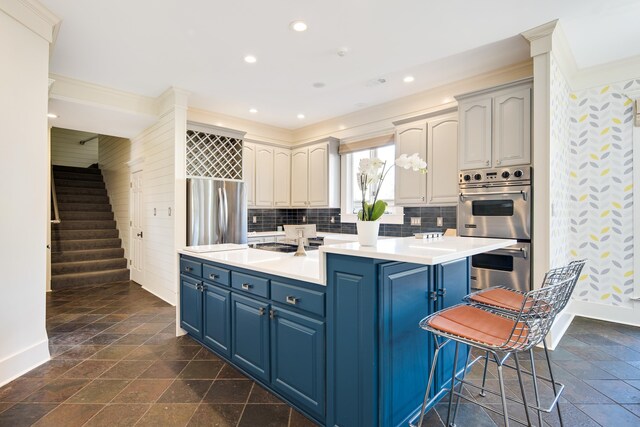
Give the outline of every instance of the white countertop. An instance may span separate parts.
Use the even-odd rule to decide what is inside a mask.
[[[198,253],[182,250],[179,253],[204,260],[307,282],[325,285],[325,255],[328,253],[430,265],[439,264],[502,248],[516,244],[517,240],[502,239],[453,237],[446,236],[440,239],[423,240],[412,237],[380,239],[375,247],[363,247],[355,242],[321,246],[318,250],[308,251],[306,257],[295,257],[293,253],[284,253],[261,250],[252,248],[217,252]]]
[[[502,248],[516,244],[517,240],[503,239],[452,237],[447,236],[437,239],[418,239],[414,237],[394,238],[378,240],[377,245],[373,247],[365,247],[356,242],[337,244],[326,246],[321,246],[319,250],[323,253],[330,253],[353,256],[433,265],[468,257],[477,254]]]
[[[221,252],[199,253],[195,253],[184,250],[179,250],[178,252],[185,255],[201,259],[255,271],[323,285],[325,285],[324,272],[320,267],[319,250],[308,251],[306,257],[295,257],[293,253],[284,253],[248,248],[249,249],[236,250]]]

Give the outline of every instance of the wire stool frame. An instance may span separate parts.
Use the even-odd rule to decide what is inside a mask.
[[[455,425],[455,419],[460,398],[471,401],[488,410],[502,414],[507,427],[510,419],[525,425],[531,425],[529,409],[523,384],[518,359],[514,358],[517,370],[523,401],[506,398],[502,368],[508,358],[513,354],[530,350],[544,340],[556,317],[568,300],[567,294],[573,290],[572,284],[576,275],[563,276],[547,274],[542,288],[523,294],[523,301],[518,313],[505,314],[505,312],[491,307],[481,306],[475,307],[495,316],[510,320],[513,324],[511,332],[504,342],[492,345],[440,330],[429,325],[432,320],[443,313],[469,304],[460,304],[433,314],[423,319],[420,323],[421,328],[433,334],[436,347],[420,415],[418,426],[421,426],[424,416],[424,411],[427,404],[440,349],[452,340],[456,343],[451,384],[449,391],[449,407],[446,421],[449,426],[454,394],[456,398],[456,407],[451,425]],[[491,353],[497,365],[503,413],[471,400],[462,394],[462,384],[477,386],[464,380],[469,363],[465,367],[461,379],[456,376],[458,349],[460,343]],[[508,417],[507,399],[524,404],[527,421]],[[558,384],[561,388],[551,407],[556,403],[564,385]],[[460,392],[455,390],[457,380],[460,385]],[[437,338],[443,338],[442,343]],[[539,410],[539,406],[533,408]]]
[[[552,283],[570,277],[574,278],[566,295],[566,297],[561,306],[560,311],[565,308],[574,290],[586,261],[586,259],[572,261],[566,266],[552,269],[546,273],[543,284]],[[538,422],[542,426],[542,418],[541,411],[549,413],[553,406],[548,409],[549,410],[540,408],[540,400],[537,380],[540,379],[551,384],[556,400],[559,394],[554,377],[547,346],[545,340],[542,341],[549,374],[549,378],[543,376],[537,375],[533,355],[533,349],[529,350],[529,357],[532,368],[531,372],[521,369],[526,374],[532,376],[538,414]],[[507,315],[515,315],[517,312],[504,307],[492,305],[485,302],[478,302],[473,300],[473,296],[482,294],[493,289],[504,289],[516,294],[525,295],[525,293],[507,287],[495,286],[468,295],[463,299],[474,306],[490,306],[497,310],[501,310]],[[486,396],[485,389],[487,369],[489,358],[489,353],[487,352],[484,358],[485,360],[482,384],[480,391],[480,396]],[[560,426],[564,425],[559,405],[556,407],[558,414]],[[513,369],[518,368],[505,363],[503,366]],[[472,362],[473,364],[483,357],[479,357]]]

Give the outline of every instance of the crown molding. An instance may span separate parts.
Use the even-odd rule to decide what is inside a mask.
[[[0,10],[17,21],[36,34],[46,40],[50,44],[54,42],[57,35],[60,19],[37,0],[0,0]]]
[[[50,98],[70,102],[107,108],[113,110],[122,112],[153,116],[157,116],[157,100],[153,98],[126,92],[94,84],[55,74],[50,74],[50,79],[54,79],[55,83],[51,89],[51,94]]]
[[[573,85],[571,86],[573,90],[579,90],[586,89],[614,82],[636,79],[640,78],[640,55],[595,66],[578,70],[573,80]]]
[[[552,36],[559,20],[555,20],[547,23],[521,33],[524,38],[530,42],[531,50],[531,56],[533,57],[552,51]]]
[[[186,110],[188,107],[188,98],[191,92],[175,87],[170,87],[156,99],[156,105],[157,113],[159,116],[164,114],[169,111],[177,108]]]

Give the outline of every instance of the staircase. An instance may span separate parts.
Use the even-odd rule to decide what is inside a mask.
[[[52,225],[51,264],[51,290],[59,290],[88,285],[94,285],[129,281],[129,272],[113,214],[101,173],[98,168],[83,168],[60,166],[52,166],[59,212],[61,223]]]

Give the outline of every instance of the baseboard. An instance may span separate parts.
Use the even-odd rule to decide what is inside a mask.
[[[161,289],[162,290],[152,289],[146,286],[142,286],[142,290],[143,289],[173,306],[176,306],[175,300],[176,296],[175,293],[173,293],[167,290]]]
[[[550,350],[554,350],[557,346],[571,324],[575,316],[575,315],[567,310],[565,310],[557,316],[555,321],[551,328],[550,332],[547,336],[546,341],[547,345]]]
[[[590,318],[635,326],[640,326],[640,303],[633,302],[634,307],[630,308],[595,303],[582,301],[572,300],[567,310],[575,315]]]
[[[0,361],[0,387],[1,387],[26,373],[49,360],[50,356],[47,338],[30,347],[14,354]]]

